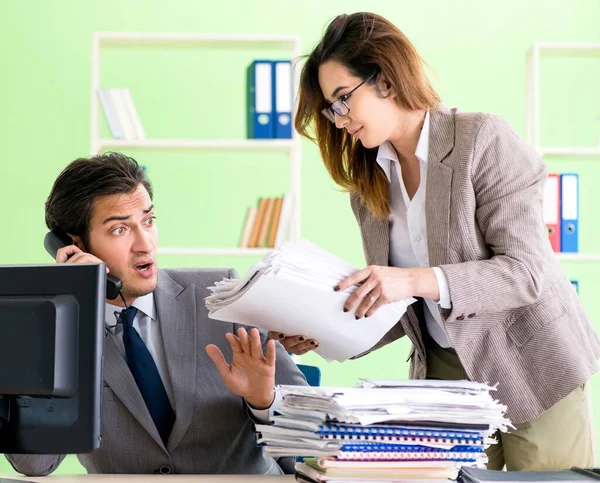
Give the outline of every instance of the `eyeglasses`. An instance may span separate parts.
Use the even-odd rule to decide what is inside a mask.
[[[330,122],[335,124],[335,114],[342,117],[346,116],[350,113],[350,108],[347,103],[348,100],[354,92],[364,84],[370,80],[376,75],[373,73],[354,88],[349,92],[341,96],[328,107],[321,110],[321,112]]]

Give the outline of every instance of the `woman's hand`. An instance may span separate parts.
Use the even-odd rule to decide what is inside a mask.
[[[270,339],[277,340],[283,345],[287,352],[290,352],[296,355],[302,355],[312,350],[316,349],[319,345],[318,341],[314,339],[308,339],[302,335],[292,335],[288,336],[279,332],[268,331],[268,336]]]
[[[372,316],[382,305],[403,300],[412,296],[419,296],[439,300],[439,289],[434,271],[430,268],[404,268],[377,266],[368,266],[368,267],[351,275],[337,285],[333,290],[342,291],[353,285],[360,285],[348,298],[344,306],[344,311],[352,311],[356,307],[355,315],[357,319]]]

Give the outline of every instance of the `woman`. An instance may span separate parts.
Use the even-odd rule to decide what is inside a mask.
[[[383,305],[412,296],[420,299],[371,352],[405,335],[412,341],[410,377],[415,378],[469,379],[499,385],[496,395],[507,407],[507,414],[517,429],[497,435],[499,442],[488,451],[490,469],[535,470],[593,466],[595,435],[586,383],[597,369],[600,345],[575,293],[551,250],[542,216],[543,187],[547,176],[545,165],[500,117],[482,113],[465,113],[444,107],[424,74],[418,53],[401,31],[383,17],[367,13],[358,13],[335,18],[303,67],[295,126],[300,134],[318,143],[325,166],[335,182],[350,193],[352,209],[359,225],[368,267],[341,281],[335,290],[343,290],[353,284],[362,284],[346,301],[344,310],[352,311],[369,326],[368,318]],[[318,341],[273,333],[291,353],[301,354],[315,347]]]

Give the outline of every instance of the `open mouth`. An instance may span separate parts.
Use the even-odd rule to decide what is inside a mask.
[[[146,271],[150,270],[153,264],[154,263],[150,262],[148,263],[137,265],[135,266],[135,270],[141,273],[148,272]]]

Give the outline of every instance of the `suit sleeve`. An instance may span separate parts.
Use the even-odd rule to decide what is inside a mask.
[[[36,455],[14,454],[5,454],[6,458],[12,466],[17,472],[26,476],[46,476],[52,473],[58,467],[65,457],[65,455]]]
[[[440,266],[447,278],[453,310],[447,315],[447,321],[463,320],[466,315],[492,313],[515,308],[535,302],[541,293],[544,282],[544,269],[550,250],[542,212],[543,189],[547,176],[546,167],[535,151],[519,138],[506,121],[494,116],[488,116],[482,123],[476,137],[471,167],[471,180],[476,199],[476,221],[491,253],[490,259]]]

